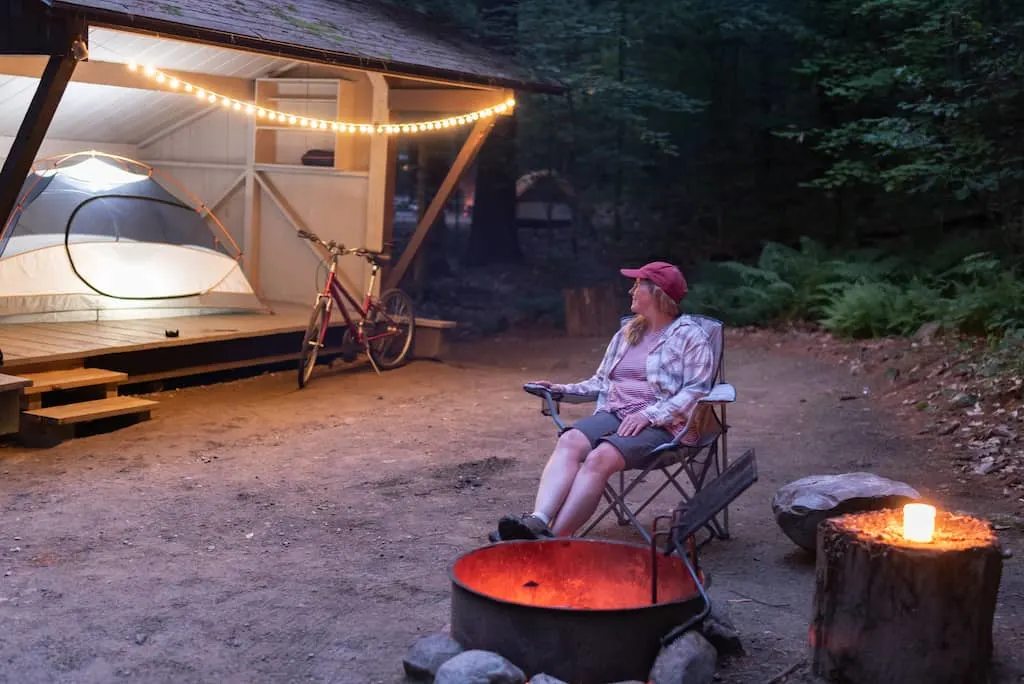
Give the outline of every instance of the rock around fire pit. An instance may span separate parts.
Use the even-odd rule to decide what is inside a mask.
[[[719,653],[712,641],[723,649],[723,654],[743,650],[730,620],[718,610],[712,613],[705,594],[698,587],[680,557],[651,553],[650,547],[609,541],[561,539],[523,542],[505,542],[467,553],[455,561],[451,572],[453,588],[451,633],[427,636],[413,645],[403,664],[408,675],[427,680],[436,675],[437,684],[480,682],[510,682],[596,684],[631,681],[711,683]],[[657,560],[656,583],[652,576],[652,558]]]
[[[934,533],[929,541],[908,541],[904,536],[904,517],[900,508],[842,516],[825,522],[819,527],[815,594],[810,636],[813,673],[830,680],[851,684],[921,682],[932,684],[961,684],[986,681],[992,650],[992,627],[1002,565],[1002,551],[987,521],[940,511],[935,514]]]

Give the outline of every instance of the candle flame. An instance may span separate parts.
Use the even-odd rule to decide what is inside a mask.
[[[933,538],[936,508],[930,505],[917,503],[905,504],[903,511],[904,516],[903,529],[903,535],[906,540],[913,542],[930,543]]]

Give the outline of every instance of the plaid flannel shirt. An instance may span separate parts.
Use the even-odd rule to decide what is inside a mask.
[[[680,316],[668,326],[660,338],[651,348],[646,361],[647,378],[657,398],[656,404],[642,410],[652,425],[665,428],[682,442],[687,444],[696,442],[701,432],[700,417],[695,415],[699,400],[708,394],[713,387],[718,368],[712,343],[706,332],[686,316]],[[579,395],[598,393],[595,413],[605,409],[610,385],[610,374],[628,350],[624,325],[613,337],[594,376],[582,382],[567,384],[553,384],[552,389],[566,394]]]

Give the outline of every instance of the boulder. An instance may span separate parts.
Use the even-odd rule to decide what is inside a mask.
[[[816,547],[817,527],[823,520],[848,513],[897,507],[921,498],[919,493],[907,484],[866,472],[856,472],[834,475],[814,475],[799,479],[780,488],[773,497],[771,504],[776,521],[782,530],[792,541],[805,550],[814,551]]]
[[[691,630],[661,649],[650,672],[651,684],[709,684],[713,681],[718,656],[714,647],[698,632]]]
[[[533,676],[529,681],[529,684],[569,684],[565,681],[544,673]]]
[[[438,684],[526,684],[526,677],[522,670],[500,655],[488,651],[478,650],[468,650],[448,660],[438,669],[434,682]]]
[[[419,639],[412,645],[403,661],[403,665],[405,672],[410,678],[429,681],[435,677],[438,670],[445,662],[464,651],[463,647],[447,633],[443,632],[426,636]]]
[[[729,656],[743,654],[744,651],[739,634],[732,620],[726,602],[712,594],[711,599],[711,609],[709,613],[698,627],[701,634],[716,650],[720,656]]]

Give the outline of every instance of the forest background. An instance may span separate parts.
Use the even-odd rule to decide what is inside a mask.
[[[493,331],[521,321],[562,322],[564,289],[613,280],[617,266],[661,258],[681,265],[692,284],[686,308],[718,316],[731,325],[807,324],[846,337],[910,336],[926,324],[1016,348],[1024,334],[1024,163],[1024,3],[979,0],[393,0],[437,25],[473,38],[566,85],[563,96],[520,94],[515,118],[504,118],[481,153],[475,172],[472,215],[461,227],[437,226],[411,285],[423,306],[457,319],[475,306],[492,317],[480,325]],[[571,205],[574,217],[567,226],[524,228],[515,221],[515,180],[537,171],[557,180],[547,190]],[[407,151],[421,213],[462,141],[422,143]],[[507,306],[493,307],[494,288]]]

